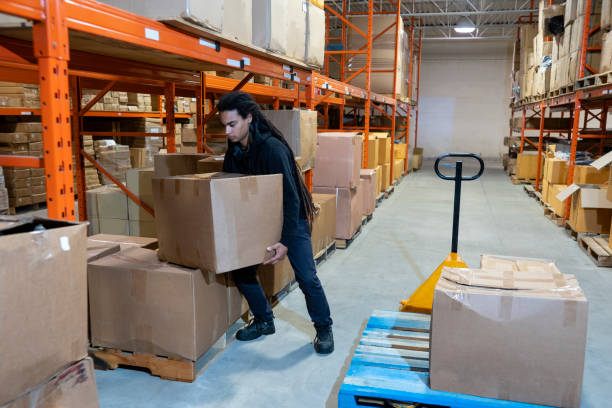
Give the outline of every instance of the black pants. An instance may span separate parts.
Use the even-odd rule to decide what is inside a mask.
[[[288,258],[294,270],[297,282],[305,296],[308,312],[315,326],[327,326],[332,324],[329,306],[322,286],[316,274],[316,268],[313,257],[311,239],[307,221],[304,219],[299,222],[296,236],[288,245]],[[233,278],[239,290],[246,299],[255,318],[264,321],[269,321],[273,319],[273,312],[256,277],[256,271],[259,264],[233,271]]]

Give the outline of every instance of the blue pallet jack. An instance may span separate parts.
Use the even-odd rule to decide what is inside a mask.
[[[451,252],[447,258],[413,294],[409,299],[401,302],[401,311],[375,311],[370,317],[356,349],[338,395],[338,408],[376,407],[397,408],[443,408],[533,408],[542,406],[433,390],[429,388],[429,345],[431,313],[434,289],[444,266],[467,267],[457,253],[461,181],[475,180],[481,176],[484,170],[484,163],[481,158],[473,154],[451,153],[438,157],[433,168],[441,179],[455,181],[452,247]],[[443,175],[439,170],[440,161],[448,157],[472,158],[477,160],[480,166],[478,173],[471,177],[462,177],[462,161],[455,162],[455,175],[451,177]]]

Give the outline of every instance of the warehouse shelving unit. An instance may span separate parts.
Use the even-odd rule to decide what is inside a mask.
[[[102,174],[111,175],[81,148],[81,135],[138,137],[165,136],[168,152],[175,152],[174,119],[189,117],[173,111],[175,96],[196,98],[197,146],[199,152],[210,152],[206,139],[216,136],[205,131],[207,121],[215,114],[214,101],[218,95],[240,89],[253,95],[258,102],[272,105],[276,110],[283,106],[316,108],[322,106],[325,127],[329,125],[328,106],[337,106],[342,113],[346,107],[363,110],[365,123],[362,129],[367,137],[371,109],[377,109],[392,119],[392,130],[395,134],[395,118],[398,111],[410,113],[411,105],[346,83],[331,79],[301,63],[257,50],[251,51],[231,43],[220,42],[215,35],[195,35],[177,31],[161,23],[91,0],[8,0],[0,3],[0,12],[31,20],[32,27],[0,31],[0,80],[40,85],[41,108],[0,108],[0,115],[40,115],[43,126],[43,158],[23,156],[0,156],[0,166],[37,167],[45,169],[48,217],[62,219],[76,219],[74,195],[78,195],[79,219],[85,220],[87,214],[83,165],[89,159]],[[165,95],[165,112],[93,112],[90,108],[110,90]],[[83,117],[153,117],[165,119],[166,133],[114,132],[83,132]],[[241,70],[248,73],[242,80],[214,76],[204,72],[211,70]],[[86,88],[102,90],[85,106],[70,101],[80,101],[81,90]],[[273,79],[273,86],[248,82],[256,73]],[[372,32],[368,29],[368,65],[360,70],[369,76],[371,62]],[[154,213],[121,183],[113,180],[128,196],[148,211]],[[370,0],[368,16],[370,28],[375,4]],[[312,186],[312,170],[305,173],[307,185]],[[78,154],[76,162],[72,162],[73,143]],[[77,192],[73,187],[73,172],[77,173]],[[294,84],[292,90],[281,86],[281,82]],[[211,108],[205,113],[206,100]],[[399,1],[397,14],[399,22]]]
[[[361,131],[366,141],[370,131],[389,131],[392,139],[391,157],[394,157],[394,144],[403,137],[410,146],[410,114],[413,109],[418,122],[418,82],[420,78],[420,57],[422,30],[419,30],[419,45],[415,47],[415,33],[418,21],[413,17],[407,27],[410,40],[410,53],[409,76],[405,81],[408,85],[409,101],[404,101],[371,92],[371,74],[377,72],[393,72],[393,83],[395,88],[397,81],[397,68],[400,63],[396,44],[392,70],[372,70],[372,50],[376,40],[390,30],[394,29],[397,42],[401,21],[401,1],[385,0],[393,6],[393,11],[385,11],[380,3],[377,8],[373,0],[369,0],[367,11],[354,12],[349,10],[347,0],[342,0],[342,13],[325,4],[326,16],[326,59],[325,72],[328,77],[332,60],[339,65],[339,85],[332,88],[337,89],[345,88],[345,92],[338,92],[345,101],[348,95],[364,102],[340,105],[341,118],[339,130],[354,131]],[[373,33],[373,17],[379,15],[396,15],[395,21],[377,33]],[[348,50],[348,35],[350,29],[366,39],[365,45],[356,50]],[[367,33],[361,30],[349,21],[351,16],[368,17]],[[375,127],[370,125],[374,111],[388,119],[392,125]],[[330,20],[333,16],[341,22],[341,36],[333,37],[330,33]],[[359,74],[365,74],[366,89],[362,90],[358,88],[352,90],[349,85]],[[366,63],[361,67],[349,68],[348,64],[355,55],[366,55]],[[418,69],[416,102],[412,100],[412,69]],[[345,126],[343,121],[345,105],[350,107],[349,115],[353,115],[353,125]],[[318,87],[323,91],[332,83],[329,78],[320,78]],[[413,52],[418,52],[419,57],[417,67],[413,66]],[[367,143],[364,143],[364,164],[367,160]],[[404,173],[408,168],[407,157],[404,161]],[[391,167],[390,182],[394,177]],[[397,95],[398,89],[393,90],[393,96]],[[358,118],[363,120],[363,124],[359,124]],[[398,136],[397,130],[403,130]]]
[[[595,69],[587,64],[587,54],[601,52],[601,47],[588,45],[589,38],[602,28],[597,24],[591,24],[592,0],[585,0],[585,19],[581,38],[580,57],[578,69],[578,79],[574,86],[565,87],[565,93],[556,90],[533,100],[522,101],[512,106],[511,127],[510,132],[512,136],[512,118],[516,112],[521,112],[522,117],[520,150],[522,153],[526,142],[538,150],[538,165],[535,186],[536,190],[540,191],[540,183],[541,163],[544,137],[549,136],[553,133],[558,133],[560,137],[567,137],[571,143],[567,185],[572,185],[575,165],[578,138],[587,139],[599,139],[599,144],[593,145],[591,149],[599,148],[597,154],[603,154],[606,139],[612,137],[611,133],[607,132],[607,117],[612,98],[612,81],[608,80],[607,74],[600,75]],[[573,125],[570,129],[562,130],[544,129],[544,120],[540,120],[540,127],[535,129],[526,128],[526,121],[532,117],[545,118],[548,110],[549,117],[553,111],[569,114]],[[530,130],[538,131],[538,143],[536,144],[525,136],[525,132]],[[565,204],[565,219],[569,219],[570,203],[568,199]],[[588,121],[596,120],[600,125],[595,128],[588,128]],[[594,74],[585,76],[587,72]],[[583,122],[579,123],[582,116]]]

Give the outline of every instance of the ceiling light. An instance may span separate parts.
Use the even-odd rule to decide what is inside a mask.
[[[474,32],[476,28],[472,21],[470,20],[466,17],[462,17],[458,22],[454,28],[454,30],[458,33],[469,33]]]

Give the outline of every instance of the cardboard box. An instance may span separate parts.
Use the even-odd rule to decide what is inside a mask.
[[[525,152],[517,155],[517,161],[515,169],[515,174],[517,178],[522,179],[535,179],[537,174],[538,159],[537,152],[534,155],[533,152]],[[543,164],[544,155],[541,156],[542,163],[540,167],[540,171],[543,172],[544,165]]]
[[[387,164],[391,162],[391,138],[385,133],[377,135],[379,147],[378,165],[382,165]]]
[[[417,170],[421,168],[423,160],[423,148],[419,148],[415,147],[413,150],[413,167],[412,165],[413,170]]]
[[[382,166],[376,166],[376,168],[374,169],[376,173],[377,183],[376,189],[376,194],[377,196],[381,193],[382,189]]]
[[[4,408],[23,408],[25,407],[38,408],[75,407],[84,408],[99,408],[98,394],[95,379],[93,362],[90,358],[86,358],[60,370],[54,375],[11,402],[1,407]]]
[[[108,185],[98,188],[86,191],[88,219],[90,223],[89,230],[90,235],[101,233],[105,233],[125,235],[129,235],[129,225],[128,198],[122,190],[115,186]]]
[[[141,169],[132,169],[128,170],[126,178],[127,180],[127,188],[135,194],[140,200],[151,208],[153,208],[153,204],[152,181],[154,173],[153,168],[145,168]],[[130,198],[127,198],[128,212],[128,219],[131,221],[145,221],[153,223],[155,218]]]
[[[555,214],[560,217],[565,215],[565,201],[561,201],[556,196],[568,186],[565,184],[550,184],[548,194],[548,199],[547,203],[551,206]]]
[[[193,174],[197,173],[197,162],[202,159],[211,156],[210,154],[202,153],[172,153],[168,154],[156,154],[154,157],[154,177],[164,177],[188,174]]]
[[[574,276],[555,273],[479,270],[444,268],[435,289],[431,325],[430,360],[430,385],[432,389],[535,404],[569,407],[580,407],[585,354],[588,312],[588,302]]]
[[[120,251],[120,245],[116,243],[95,241],[90,241],[88,238],[87,243],[87,262],[89,263],[106,256]]]
[[[185,0],[147,0],[146,2],[126,0],[102,0],[102,2],[142,16],[156,20],[170,22],[183,20],[221,33],[223,26],[223,22],[224,0],[208,0],[204,2]]]
[[[366,168],[371,169],[378,167],[379,148],[380,143],[379,143],[377,138],[369,134],[369,139],[367,143],[367,155]]]
[[[208,173],[221,172],[223,169],[224,160],[224,156],[220,155],[221,156],[213,156],[202,159],[198,161],[197,166],[197,173]]]
[[[323,1],[317,0],[312,0],[307,2],[308,8],[308,14],[306,20],[306,39],[305,50],[306,48],[305,62],[316,67],[323,67],[324,65],[325,38],[326,22],[325,13],[323,9]]]
[[[390,186],[390,177],[391,165],[387,163],[387,164],[382,165],[382,174],[381,187],[382,191],[386,191]]]
[[[348,188],[354,188],[358,186],[359,182],[359,172],[361,168],[362,160],[362,138],[358,133],[354,132],[343,133],[337,132],[332,132],[328,133],[319,133],[319,145],[316,158],[317,168],[314,170],[313,185],[318,186]]]
[[[393,179],[396,180],[404,174],[404,159],[396,159],[394,160],[393,173]]]
[[[603,184],[607,182],[610,176],[610,167],[604,167],[599,170],[589,165],[576,165],[574,168],[574,173],[573,184]]]
[[[313,186],[313,193],[320,194],[336,194],[336,232],[335,237],[341,239],[351,239],[361,225],[362,217],[361,210],[362,204],[359,199],[360,197],[356,189]]]
[[[407,144],[403,143],[398,143],[394,144],[394,158],[397,159],[406,159],[407,153]]]
[[[283,135],[291,148],[295,156],[302,157],[302,170],[315,169],[317,150],[317,111],[294,109],[292,110],[263,110],[262,112],[265,117],[272,122]]]
[[[541,196],[543,201],[548,204],[549,203],[549,199],[548,194],[549,196],[550,186],[551,184],[545,179],[542,180],[542,185]]]
[[[336,194],[312,194],[313,203],[318,210],[315,214],[312,225],[311,240],[313,248],[313,254],[316,258],[321,252],[326,250],[331,244],[335,242],[336,232]]]
[[[159,261],[155,251],[142,248],[130,248],[89,263],[88,270],[91,332],[91,343],[93,347],[105,347],[186,359],[195,361],[214,344],[229,326],[227,290],[224,277],[212,275],[201,271]]]
[[[612,201],[607,200],[607,189],[597,185],[584,185],[572,184],[559,193],[556,198],[562,202],[571,197],[571,205],[570,216],[568,220],[569,224],[575,232],[606,234],[610,233],[610,221],[612,218]]]
[[[558,184],[567,183],[569,166],[568,165],[568,161],[554,158],[545,158],[544,170],[543,179],[549,183],[554,184]]]
[[[2,366],[0,373],[0,404],[6,403],[28,389],[43,382],[65,366],[83,358],[87,355],[87,332],[86,225],[28,216],[22,217],[0,217],[2,233],[0,237],[0,257],[3,261],[0,269],[1,295],[0,320],[2,324],[2,334],[0,338],[0,347],[3,351]],[[34,228],[40,225],[46,230],[33,233]]]
[[[153,179],[153,189],[160,258],[164,260],[217,273],[222,273],[261,263],[271,255],[265,248],[280,241],[283,222],[282,203],[282,175],[243,176],[224,173],[211,173],[186,176],[179,176]]]
[[[236,41],[246,44],[252,44],[252,0],[224,0],[223,11],[224,11],[222,32],[224,36]],[[196,110],[192,107],[190,111],[192,112],[196,112]]]
[[[283,55],[290,55],[289,49],[290,47],[289,42],[292,42],[291,48],[295,48],[295,44],[300,42],[300,36],[305,45],[305,41],[306,23],[305,19],[296,19],[299,15],[295,7],[296,1],[276,0],[253,0],[252,7],[253,27],[252,40],[254,45]],[[296,31],[289,35],[292,28],[292,24],[296,24]]]
[[[286,257],[285,259],[273,265],[260,265],[257,271],[257,275],[261,286],[266,296],[270,298],[278,294],[295,279],[294,271],[288,258]]]
[[[371,214],[375,211],[377,192],[376,193],[377,186],[377,181],[376,174],[375,170],[367,169],[362,169],[360,175],[361,183],[359,188],[361,189],[363,194],[362,197],[362,215],[366,216]]]
[[[140,237],[146,237],[157,238],[156,225],[154,221],[134,220],[129,220],[129,231],[130,235]]]

